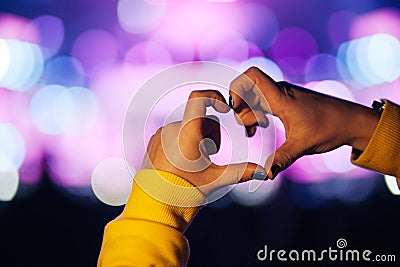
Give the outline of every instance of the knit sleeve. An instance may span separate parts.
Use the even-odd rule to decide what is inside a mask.
[[[365,150],[361,154],[357,151],[353,149],[351,161],[356,165],[385,174],[400,177],[400,106],[397,105],[387,100],[386,104],[376,128]]]
[[[142,170],[136,174],[129,199],[122,214],[106,226],[101,250],[98,262],[98,267],[125,266],[186,266],[189,255],[189,245],[183,234],[205,201],[203,194],[187,181],[171,173],[153,170]],[[180,205],[176,203],[184,203],[187,205]]]

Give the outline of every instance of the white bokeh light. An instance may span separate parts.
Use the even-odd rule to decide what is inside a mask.
[[[4,171],[0,170],[0,201],[11,201],[15,196],[17,192],[19,184],[19,174],[17,170],[11,171]]]
[[[391,176],[387,175],[385,175],[384,178],[386,185],[391,193],[394,195],[400,195],[400,190],[397,184],[396,177]]]
[[[370,68],[379,79],[384,82],[392,82],[397,79],[400,75],[400,44],[399,40],[392,36],[388,34],[377,34],[372,36],[371,37],[368,46],[368,53],[367,58]]]
[[[95,95],[85,87],[76,87],[66,88],[60,85],[49,85],[40,89],[33,97],[30,106],[30,112],[34,125],[46,134],[54,135],[62,133],[72,135],[81,135],[87,133],[93,125],[97,117],[97,101]]]
[[[33,87],[39,80],[43,71],[44,59],[41,50],[38,46],[33,44],[10,39],[6,40],[0,40],[0,54],[2,63],[0,63],[0,87],[4,87],[12,90],[25,91]]]
[[[102,202],[108,205],[114,206],[118,206],[126,204],[130,194],[133,182],[133,178],[126,164],[128,163],[121,158],[107,158],[99,163],[95,169],[92,174],[92,178],[91,183],[92,189],[97,198]],[[132,170],[134,168],[129,168]]]
[[[394,81],[400,77],[400,61],[398,60],[400,57],[400,43],[398,39],[388,34],[382,34],[384,33],[367,36],[344,43],[338,48],[338,58],[345,62],[352,79],[361,87],[367,87]]]
[[[356,167],[352,164],[351,164],[350,160],[346,160],[346,158],[350,158],[352,148],[348,146],[344,147],[341,147],[327,153],[322,154],[321,156],[325,165],[325,166],[329,172],[338,173],[345,173],[350,171],[354,169]]]
[[[69,115],[70,117],[69,122],[65,129],[65,134],[76,135],[82,135],[88,132],[93,126],[97,117],[98,113],[98,106],[96,97],[91,91],[86,88],[82,87],[69,87],[69,93],[72,99],[74,106]]]
[[[10,64],[10,52],[6,41],[2,39],[0,39],[0,59],[1,57],[0,64],[0,81],[2,80],[5,74],[6,74]]]
[[[332,96],[350,101],[354,102],[355,101],[355,97],[351,91],[345,84],[338,81],[332,80],[322,80],[324,81],[313,82],[306,84],[305,87],[310,88],[314,91],[315,91]]]
[[[166,10],[166,4],[162,2],[154,3],[149,2],[144,0],[119,0],[117,9],[118,17],[119,22],[123,29],[128,32],[135,33],[144,33],[148,31],[154,27],[164,17]]]
[[[66,91],[67,89],[60,85],[50,85],[42,88],[33,96],[30,106],[30,112],[34,125],[43,132],[47,134],[60,134],[63,130],[62,125],[65,125],[65,120],[68,116],[61,116],[70,110],[66,107],[71,106],[72,99],[67,99],[69,95]],[[56,105],[59,103],[61,106]]]
[[[19,131],[11,124],[0,124],[0,201],[11,201],[14,197],[17,191],[19,183],[19,176],[18,169],[22,164],[25,158],[25,143],[23,138]]]
[[[0,169],[4,171],[8,171],[9,166],[11,171],[19,168],[22,164],[25,158],[25,143],[23,138],[21,134],[15,126],[11,124],[7,123],[8,124],[0,124],[0,154],[3,155],[4,162],[0,162]],[[9,162],[13,163],[10,166]],[[9,160],[5,160],[6,157]]]

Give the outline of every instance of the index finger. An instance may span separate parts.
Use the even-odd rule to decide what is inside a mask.
[[[240,113],[241,109],[247,106],[253,109],[260,109],[266,112],[273,114],[268,102],[275,99],[279,99],[279,90],[276,83],[273,79],[256,67],[251,67],[231,82],[229,93],[233,102],[229,104],[235,111]]]
[[[221,93],[216,90],[204,90],[202,91],[194,91],[190,94],[185,110],[182,122],[182,127],[190,123],[190,129],[199,132],[203,129],[202,128],[203,119],[206,115],[206,108],[211,106],[217,111],[223,113],[227,113],[230,109]]]
[[[241,106],[242,106],[243,100],[248,92],[251,92],[256,84],[255,81],[251,80],[249,76],[244,73],[235,78],[232,82],[231,82],[229,91],[230,99],[230,107],[234,109],[234,110]]]

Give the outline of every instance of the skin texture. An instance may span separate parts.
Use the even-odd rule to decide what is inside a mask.
[[[245,126],[249,137],[255,134],[257,125],[263,125],[267,123],[266,112],[276,116],[281,120],[285,128],[286,140],[282,146],[277,149],[274,156],[271,169],[268,173],[268,177],[272,179],[281,171],[287,168],[301,156],[327,152],[344,145],[349,145],[360,153],[365,149],[376,127],[380,116],[378,112],[370,108],[354,103],[326,95],[285,82],[276,82],[256,67],[251,67],[230,84],[230,95],[233,103],[232,107],[235,111],[235,117],[240,124]]]
[[[184,178],[191,183],[199,188],[206,195],[223,186],[236,183],[250,180],[256,171],[266,173],[264,168],[256,164],[247,162],[222,166],[212,163],[209,156],[218,152],[220,145],[220,125],[217,117],[213,116],[206,116],[206,107],[212,107],[217,111],[223,113],[227,113],[230,109],[220,92],[213,90],[206,90],[202,91],[193,91],[190,95],[185,110],[184,116],[182,121],[172,123],[161,128],[151,137],[144,160],[142,165],[142,169],[154,169],[166,171],[177,175]]]

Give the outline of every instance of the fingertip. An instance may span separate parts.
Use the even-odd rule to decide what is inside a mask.
[[[219,112],[222,113],[227,113],[231,110],[229,106],[224,102],[216,100],[215,104],[214,105],[214,109]]]
[[[248,138],[249,136],[249,138],[254,136],[256,132],[256,127],[254,126],[246,126],[245,129],[245,133]]]
[[[278,165],[279,164],[275,164],[269,169],[271,170],[269,170],[267,175],[270,180],[274,180],[279,173],[280,173],[282,169],[283,168]]]

